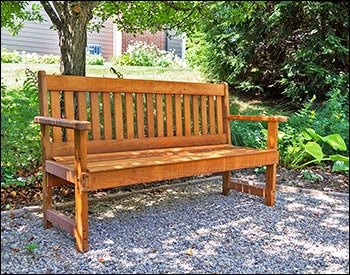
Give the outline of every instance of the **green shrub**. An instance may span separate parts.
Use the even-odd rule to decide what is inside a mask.
[[[149,45],[147,43],[140,41],[128,45],[127,52],[118,57],[113,59],[113,64],[119,66],[138,66],[161,67],[165,68],[172,67],[184,67],[185,65],[181,59],[174,55],[174,53],[161,50],[153,44]]]
[[[194,34],[189,37],[186,57],[191,64],[198,67],[211,81],[225,81],[232,85],[236,90],[252,93],[258,92],[271,97],[287,97],[296,104],[301,106],[316,93],[318,103],[324,101],[329,91],[338,86],[343,91],[349,88],[349,68],[348,64],[349,46],[349,36],[348,32],[349,24],[349,3],[345,1],[332,2],[328,1],[241,1],[239,5],[236,1],[222,1],[212,7],[216,19],[203,21]]]
[[[87,54],[86,57],[86,65],[104,65],[104,57],[103,59],[102,55],[98,54]]]
[[[23,52],[21,53],[22,59],[22,63],[29,64],[59,64],[60,62],[60,56],[56,55],[57,56],[50,54],[52,55],[40,55],[36,53],[29,53]]]
[[[22,61],[22,57],[16,50],[10,51],[9,49],[1,48],[1,63],[21,63]]]
[[[28,53],[24,51],[20,53],[15,50],[11,51],[5,48],[1,48],[1,63],[13,63],[36,64],[60,64],[60,55],[40,55],[36,53]],[[104,65],[104,60],[102,55],[90,54],[86,54],[86,65]]]
[[[36,79],[36,74],[27,71],[28,78],[25,81],[22,89],[14,90],[8,89],[3,85],[1,85],[1,150],[1,184],[13,184],[22,185],[31,179],[25,179],[21,176],[34,168],[38,167],[41,160],[41,152],[39,127],[33,123],[33,117],[39,113],[38,94]]]

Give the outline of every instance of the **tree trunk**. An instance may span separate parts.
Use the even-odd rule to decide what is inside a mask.
[[[86,72],[86,57],[87,35],[87,24],[78,20],[71,19],[70,21],[76,21],[74,22],[70,22],[61,29],[58,33],[59,39],[59,43],[61,55],[60,64],[60,70],[61,74],[66,75],[74,75],[85,76]]]
[[[61,55],[60,68],[61,75],[72,75],[85,76],[86,72],[86,57],[87,35],[87,26],[89,22],[93,17],[93,10],[99,1],[52,1],[52,6],[49,1],[40,1],[57,30],[59,38],[59,43]]]

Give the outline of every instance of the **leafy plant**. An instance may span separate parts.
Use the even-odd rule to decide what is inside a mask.
[[[27,183],[27,179],[23,180],[22,175],[31,170],[39,165],[41,158],[40,135],[38,127],[33,122],[33,117],[39,113],[37,84],[36,73],[29,70],[26,71],[27,79],[24,81],[23,88],[16,90],[12,90],[2,86],[1,93],[1,107],[2,111],[1,118],[1,132],[2,136],[1,141],[1,183],[6,185],[11,184],[22,185]]]
[[[323,179],[324,178],[320,175],[316,173],[315,173],[311,170],[310,170],[305,169],[301,171],[301,173],[303,177],[304,178],[309,180],[322,181]]]
[[[325,136],[318,135],[312,128],[308,128],[297,135],[286,135],[283,131],[279,135],[280,140],[284,140],[284,144],[289,138],[290,144],[285,149],[283,160],[284,164],[294,169],[299,169],[313,163],[320,164],[322,162],[329,161],[333,162],[333,166],[332,171],[340,171],[348,173],[349,169],[349,158],[343,155],[337,154],[326,156],[323,151],[320,143],[325,143],[332,147],[333,150],[340,151],[346,151],[347,147],[342,137],[338,134],[332,134]]]
[[[13,63],[36,64],[60,64],[60,55],[40,55],[36,53],[28,53],[24,51],[20,52],[14,50],[10,50],[5,48],[1,48],[1,63]],[[87,53],[86,58],[86,64],[91,65],[104,65],[104,59],[102,55],[92,54]]]
[[[103,65],[104,63],[104,57],[103,59],[102,55],[98,54],[87,54],[86,57],[86,64],[89,65]]]
[[[181,59],[174,55],[174,53],[161,50],[155,45],[152,42],[150,45],[145,42],[139,41],[129,45],[126,52],[113,60],[113,65],[126,66],[140,66],[161,67],[165,68],[172,67],[183,67],[185,66]]]
[[[21,63],[22,61],[22,56],[20,56],[18,51],[15,50],[11,51],[5,48],[1,48],[1,63]]]
[[[28,243],[26,247],[26,249],[29,253],[33,254],[35,250],[39,248],[39,245],[37,243],[33,242],[29,243]]]

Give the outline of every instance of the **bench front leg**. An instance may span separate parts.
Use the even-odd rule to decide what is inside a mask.
[[[75,214],[76,222],[76,226],[74,234],[75,234],[76,244],[76,249],[80,252],[84,252],[88,250],[89,249],[88,240],[88,192],[86,192],[82,191],[78,184],[75,189],[75,208],[76,212]]]
[[[267,165],[266,168],[266,174],[265,193],[265,205],[270,206],[274,206],[275,202],[276,184],[276,171],[277,165],[275,164],[271,165]]]
[[[277,164],[272,164],[274,165],[267,165],[266,168],[266,173],[265,194],[265,205],[269,206],[273,206],[275,203],[276,184],[276,180]],[[268,133],[267,148],[270,149],[277,149],[278,137],[278,122],[274,121],[269,121],[268,124]]]
[[[46,171],[45,173],[45,168],[43,168],[44,172],[43,173],[42,187],[43,193],[43,205],[42,209],[43,213],[43,225],[44,229],[48,229],[52,227],[52,222],[49,221],[47,215],[47,210],[52,209],[52,188],[50,182],[50,177],[48,173]]]
[[[75,236],[76,240],[76,247],[79,252],[83,252],[89,250],[88,239],[88,192],[83,190],[83,172],[86,172],[87,168],[87,149],[88,131],[86,130],[78,131],[80,130],[74,130],[74,144],[75,166],[75,206],[76,214],[75,212],[76,220]]]

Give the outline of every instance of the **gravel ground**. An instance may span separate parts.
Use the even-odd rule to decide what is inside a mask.
[[[109,274],[128,274],[132,273],[149,274],[169,273],[174,274],[259,274],[267,273],[284,274],[349,274],[349,197],[277,191],[277,201],[274,207],[264,206],[262,198],[232,191],[229,196],[221,196],[221,181],[215,181],[169,189],[135,194],[128,197],[92,204],[89,211],[89,238],[90,250],[82,254],[76,252],[74,238],[57,228],[43,230],[41,213],[19,212],[1,214],[1,274]]]

